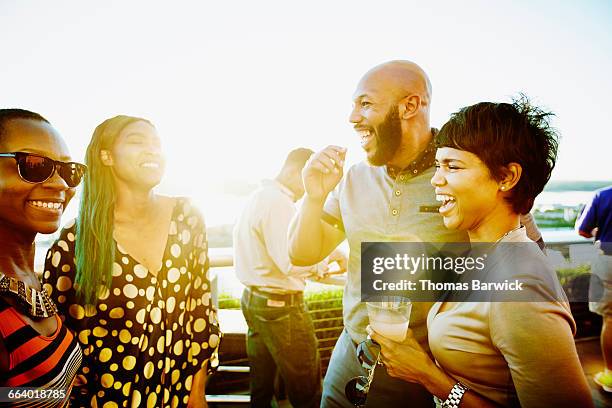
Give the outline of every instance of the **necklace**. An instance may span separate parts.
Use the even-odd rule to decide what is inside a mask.
[[[499,243],[501,241],[506,237],[511,234],[511,233],[520,229],[524,226],[520,225],[519,226],[508,231],[497,240],[493,243],[495,244]]]
[[[479,248],[478,253],[482,252],[482,254],[485,254],[491,252],[496,246],[501,241],[509,235],[514,232],[522,228],[524,226],[520,225],[519,226],[510,230],[505,233],[498,239],[494,242],[476,242],[477,248]],[[472,250],[476,249],[473,245]]]
[[[23,282],[12,277],[7,276],[0,271],[0,295],[7,294],[16,299],[22,311],[31,316],[37,318],[44,318],[54,316],[58,311],[54,302],[52,301],[44,288],[39,291],[27,285]]]

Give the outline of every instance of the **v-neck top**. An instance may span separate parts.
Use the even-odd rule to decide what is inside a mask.
[[[85,356],[81,374],[86,383],[75,388],[74,399],[78,406],[121,406],[172,407],[187,405],[194,374],[210,359],[210,368],[218,365],[217,352],[220,336],[215,309],[212,304],[205,228],[203,218],[188,200],[179,197],[172,214],[161,270],[155,276],[115,242],[115,258],[113,266],[111,287],[100,294],[96,306],[85,306],[77,300],[74,285],[76,270],[74,261],[76,233],[76,224],[72,222],[62,230],[61,235],[48,252],[43,283],[65,318],[66,325],[77,333]]]
[[[580,395],[568,398],[568,390],[575,391],[583,379],[583,375],[573,338],[576,328],[568,303],[559,300],[565,298],[554,271],[550,268],[543,253],[527,236],[525,228],[521,228],[507,235],[501,242],[508,243],[530,243],[534,246],[521,246],[520,257],[515,257],[512,264],[518,278],[526,282],[525,290],[538,294],[537,300],[544,297],[539,294],[549,294],[550,287],[534,286],[541,281],[540,271],[549,272],[556,284],[557,296],[548,295],[548,301],[493,302],[479,301],[452,302],[445,310],[439,312],[443,302],[435,302],[428,315],[429,346],[436,362],[445,372],[469,387],[473,391],[504,407],[561,407],[580,406],[574,398],[580,399]]]
[[[67,407],[69,402],[69,395],[82,358],[81,348],[72,333],[62,323],[61,319],[56,315],[57,327],[53,334],[48,336],[40,334],[21,316],[15,307],[0,297],[0,337],[4,343],[9,356],[9,366],[7,371],[0,373],[0,387],[34,387],[49,391],[52,398],[26,399],[17,398],[12,404],[8,402],[1,406],[14,407]]]

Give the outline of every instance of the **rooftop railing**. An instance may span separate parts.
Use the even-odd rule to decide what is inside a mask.
[[[326,369],[335,343],[343,328],[342,319],[342,310],[341,301],[332,307],[317,307],[316,302],[324,304],[330,300],[315,301],[309,306],[315,327],[315,333],[318,339],[323,369]],[[555,240],[547,241],[547,255],[556,268],[567,267],[584,263],[593,257],[595,249],[590,241],[578,237],[567,240]],[[228,335],[242,336],[246,335],[246,325],[240,310],[220,310],[219,320],[222,327],[230,325],[232,329]],[[250,373],[247,358],[239,360],[222,361],[217,373],[223,375],[246,376]],[[223,405],[228,404],[250,404],[250,396],[246,394],[220,394],[216,395],[207,395],[208,402]],[[218,273],[233,273],[233,257],[229,255],[211,255],[210,266]],[[228,319],[239,319],[243,320],[238,325],[235,321],[229,324]],[[330,317],[330,313],[335,315]]]

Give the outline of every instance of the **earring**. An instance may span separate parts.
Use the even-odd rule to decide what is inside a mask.
[[[109,162],[111,159],[109,152],[106,150],[101,150],[100,155],[100,157],[104,164],[108,164],[107,165],[110,163],[104,163],[105,162]]]
[[[501,191],[505,191],[506,187],[505,186],[501,186],[500,190],[501,188]]]

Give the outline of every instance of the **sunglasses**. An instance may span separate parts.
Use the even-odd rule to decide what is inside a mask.
[[[380,364],[380,345],[373,341],[369,336],[366,340],[358,345],[357,350],[357,355],[362,367],[366,370],[368,376],[358,376],[351,379],[345,386],[345,395],[350,402],[356,407],[364,407],[366,402],[367,396],[373,379],[376,366]]]
[[[73,162],[63,162],[54,160],[44,156],[23,152],[15,152],[11,153],[0,153],[0,157],[7,157],[14,158],[16,162],[19,176],[25,181],[31,183],[41,183],[52,177],[56,171],[69,187],[76,187],[81,181],[87,169],[87,165]]]

